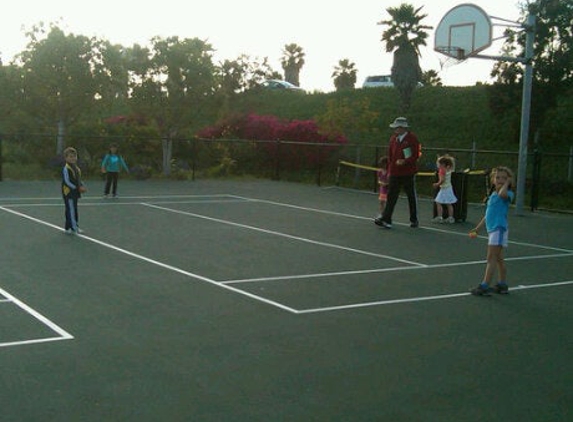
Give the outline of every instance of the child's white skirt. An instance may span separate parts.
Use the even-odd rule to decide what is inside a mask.
[[[457,202],[457,199],[453,191],[453,188],[450,186],[451,187],[441,188],[440,189],[437,195],[436,194],[435,202],[441,204],[452,204]]]

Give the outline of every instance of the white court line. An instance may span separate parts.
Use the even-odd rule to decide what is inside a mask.
[[[251,198],[235,195],[230,195],[247,201],[265,203],[273,205],[324,214],[338,216],[355,219],[372,221],[374,219],[372,218],[365,217],[352,214],[330,211],[284,203],[274,201]],[[551,250],[568,253],[573,253],[573,250],[543,245],[514,241],[509,240],[509,244],[532,247],[535,248]],[[440,232],[452,235],[462,236],[467,238],[468,234],[464,232],[457,232],[436,228],[437,227],[420,226],[418,229]],[[392,223],[396,225],[409,226],[409,223]],[[487,236],[477,236],[480,238],[487,239]]]
[[[146,199],[158,199],[157,203],[222,203],[249,202],[245,200],[229,194],[213,194],[211,195],[204,194],[200,195],[185,195],[123,196],[120,198],[110,198],[82,196],[82,207],[87,206],[102,206],[125,205],[141,205],[141,200]],[[26,198],[0,198],[0,204],[5,207],[15,208],[20,207],[56,207],[61,206],[61,197],[28,197]],[[21,202],[23,201],[58,201],[53,203]],[[16,201],[13,203],[6,203],[6,201]],[[177,200],[166,200],[173,198]]]
[[[378,301],[345,305],[299,310],[298,309],[297,314],[306,314],[324,312],[344,310],[362,308],[375,306],[390,305],[408,303],[450,299],[469,296],[472,294],[468,292],[466,293],[459,293],[411,298]],[[573,280],[532,285],[521,285],[510,289],[510,291],[529,289],[534,289],[554,287],[569,285],[573,285]],[[480,300],[488,300],[491,298],[476,298]]]
[[[151,199],[174,198],[210,198],[227,197],[231,198],[236,196],[227,194],[194,194],[192,195],[186,194],[174,195],[156,195],[134,196],[122,196],[117,199],[110,198],[104,200],[108,201],[112,202],[121,199]],[[61,195],[56,197],[1,197],[0,202],[9,201],[43,201],[47,200],[62,201]],[[82,195],[82,200],[103,200],[104,198],[97,196],[92,196],[88,195]]]
[[[343,250],[349,252],[395,261],[420,267],[425,267],[425,264],[418,263],[413,261],[405,260],[390,256],[357,249],[331,243],[323,242],[279,232],[248,225],[237,223],[227,220],[220,219],[194,213],[182,211],[164,207],[157,206],[153,204],[146,203],[142,203],[142,205],[152,208],[177,214],[184,215],[233,226],[286,238],[316,245]]]
[[[436,264],[430,264],[423,266],[403,266],[387,268],[360,270],[338,271],[340,272],[319,273],[296,275],[266,277],[243,279],[239,279],[220,281],[223,284],[234,284],[260,282],[305,279],[322,278],[353,275],[380,273],[399,271],[426,270],[440,268],[474,265],[482,265],[486,263],[486,260],[454,262]],[[531,256],[526,256],[505,258],[505,261],[533,260],[554,258],[573,257],[573,253],[569,253]]]
[[[0,289],[0,293],[8,299],[8,301],[13,303],[27,313],[58,334],[59,334],[59,337],[46,338],[0,343],[0,347],[4,347],[28,344],[49,342],[63,340],[69,340],[74,338],[72,335],[42,315],[1,288]]]
[[[153,202],[157,204],[209,204],[216,203],[220,204],[225,203],[244,203],[249,202],[242,199],[228,198],[230,199],[204,200],[187,200],[157,201]],[[100,202],[82,202],[80,207],[97,207],[133,205],[141,206],[141,201],[125,202],[127,201],[116,201],[112,199]],[[33,203],[13,203],[11,204],[3,204],[2,206],[10,208],[30,208],[53,207],[61,207],[62,203],[51,203],[49,204],[45,203],[41,204]]]
[[[230,286],[224,285],[216,281],[200,275],[192,273],[171,265],[166,264],[144,256],[82,234],[72,236],[81,238],[107,248],[134,258],[186,276],[191,278],[211,284],[224,289],[279,308],[295,314],[296,310],[282,304],[244,291]],[[0,206],[0,209],[36,223],[41,224],[60,231],[64,233],[64,229],[53,224],[13,210]]]

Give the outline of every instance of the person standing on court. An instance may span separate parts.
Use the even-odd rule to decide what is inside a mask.
[[[105,174],[106,180],[104,191],[104,198],[108,198],[111,190],[114,199],[117,197],[117,188],[120,169],[123,167],[129,174],[129,169],[122,156],[118,154],[118,148],[116,144],[111,144],[108,152],[104,157],[101,164],[101,171]]]
[[[381,218],[374,219],[376,224],[388,229],[392,228],[392,216],[402,187],[407,195],[408,200],[410,217],[410,227],[417,228],[419,224],[417,213],[417,198],[415,184],[415,176],[417,172],[417,162],[420,155],[420,145],[417,136],[410,129],[407,119],[404,117],[398,117],[388,126],[395,130],[390,138],[388,148],[388,188],[387,201]]]
[[[490,177],[492,186],[490,194],[487,199],[485,215],[470,233],[470,237],[475,238],[479,229],[485,224],[488,236],[487,261],[484,277],[482,282],[476,287],[470,290],[471,294],[478,296],[490,296],[491,291],[501,294],[508,294],[507,273],[504,257],[504,250],[508,245],[508,213],[509,207],[515,196],[512,187],[513,173],[509,168],[502,166],[493,169]],[[497,268],[498,281],[495,286],[489,287]]]
[[[61,184],[62,194],[65,206],[65,234],[77,234],[82,232],[78,225],[79,221],[78,205],[78,201],[82,193],[87,191],[81,179],[81,171],[77,163],[78,157],[77,152],[73,147],[68,147],[63,152],[65,163],[62,172],[62,180]]]

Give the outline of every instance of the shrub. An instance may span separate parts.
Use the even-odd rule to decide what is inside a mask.
[[[343,135],[325,135],[320,133],[317,123],[313,120],[294,120],[290,121],[282,120],[275,116],[262,116],[253,114],[235,115],[221,121],[215,125],[203,129],[197,135],[202,138],[216,139],[227,138],[236,138],[250,140],[267,141],[256,145],[258,149],[264,152],[268,160],[275,162],[279,160],[282,168],[292,170],[296,170],[313,166],[327,159],[333,151],[337,149],[337,144],[341,145],[349,142]],[[311,144],[317,143],[325,144],[330,143],[335,144],[330,147],[312,148]]]

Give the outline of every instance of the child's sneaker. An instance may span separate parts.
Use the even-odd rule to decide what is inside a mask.
[[[510,293],[509,292],[508,285],[505,283],[498,283],[493,287],[493,291],[498,294],[506,295]]]
[[[444,222],[443,217],[439,216],[437,216],[433,218],[432,221],[434,223],[442,224]]]
[[[470,290],[471,294],[477,296],[491,296],[489,287],[485,287],[481,284],[478,285],[478,286]]]
[[[455,222],[455,221],[454,217],[450,217],[452,216],[449,217],[444,221],[449,224],[454,224]]]

